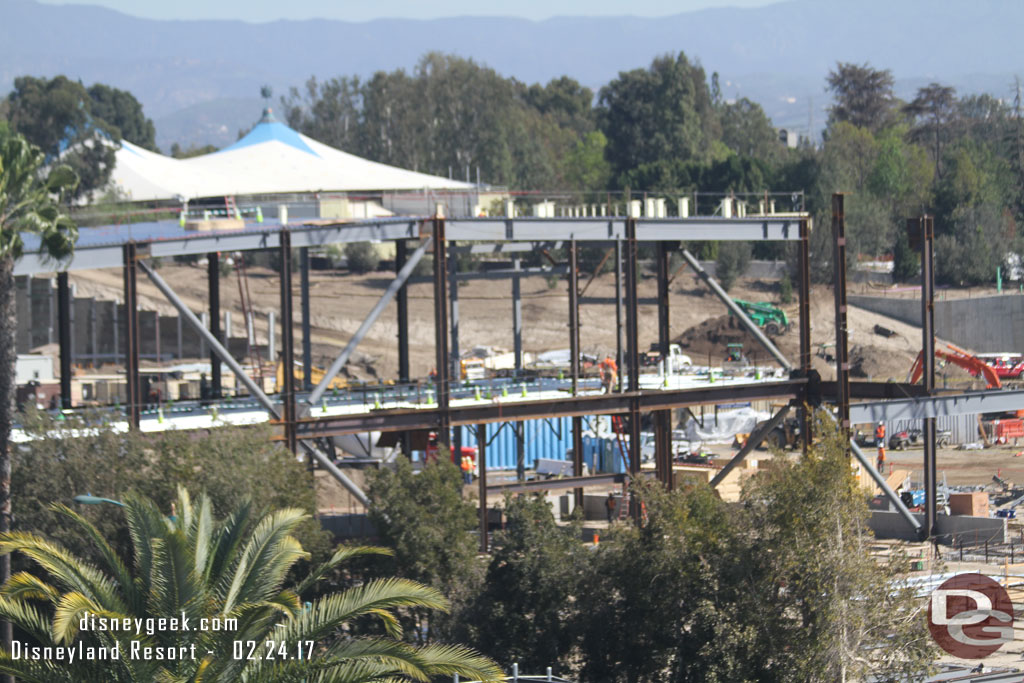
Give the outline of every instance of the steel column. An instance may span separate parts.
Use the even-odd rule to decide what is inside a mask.
[[[850,423],[849,405],[850,401],[848,339],[846,290],[846,252],[844,194],[837,193],[832,195],[833,264],[833,280],[835,308],[837,392],[836,398],[838,421],[843,434],[849,439]]]
[[[578,395],[580,364],[579,308],[578,302],[579,294],[578,271],[578,244],[574,239],[569,242],[568,263],[569,272],[568,285],[568,310],[570,345],[571,388],[573,397]],[[582,417],[572,417],[573,471],[573,476],[578,477],[583,476],[582,427]],[[574,506],[583,509],[583,488],[575,488],[574,493]]]
[[[447,256],[447,245],[445,237],[445,218],[436,216],[433,220],[434,291],[436,390],[438,409],[438,445],[450,448],[451,443],[449,406],[450,392],[448,336],[448,307],[446,286],[448,273]]]
[[[57,289],[58,309],[57,313],[60,366],[60,383],[61,405],[62,409],[69,409],[73,407],[71,394],[72,364],[70,307],[70,289],[67,271],[58,273],[57,280]]]
[[[799,279],[798,288],[799,306],[798,315],[800,354],[800,367],[802,374],[807,377],[812,368],[810,301],[810,275],[809,240],[810,224],[806,218],[800,221],[799,264]],[[801,426],[801,438],[804,455],[808,453],[812,437],[812,421],[810,411],[805,403],[799,410]]]
[[[459,344],[459,309],[458,264],[456,254],[453,249],[455,243],[450,243],[447,248],[449,257],[448,262],[450,314],[450,330],[451,346],[449,354],[450,362],[450,381],[457,387],[461,382],[461,356]],[[460,429],[456,429],[452,434],[452,450],[456,455],[456,463],[461,459],[462,439],[462,433]]]
[[[488,527],[487,484],[487,463],[486,458],[487,436],[486,424],[477,424],[476,431],[478,451],[477,460],[479,494],[479,531],[480,541],[479,548],[481,553],[487,553],[489,549]]]
[[[309,391],[313,388],[312,377],[311,323],[310,304],[310,256],[308,247],[301,247],[299,251],[300,273],[300,306],[302,345],[303,373],[303,391]]]
[[[227,345],[221,328],[220,293],[220,261],[218,252],[207,253],[208,267],[209,323],[211,335],[220,343]],[[219,399],[222,395],[222,375],[221,360],[211,346],[210,353],[211,374],[210,383],[210,398]]]
[[[623,376],[625,372],[624,339],[624,319],[622,285],[623,273],[623,245],[621,240],[615,240],[615,300],[616,322],[616,361],[618,370],[617,385],[616,390],[621,392],[624,388],[623,381]]]
[[[926,392],[931,394],[935,388],[934,290],[934,274],[933,251],[934,229],[932,216],[924,215],[918,221],[921,246],[922,298],[922,330],[923,382]],[[924,474],[926,495],[925,524],[922,533],[924,539],[931,538],[935,532],[937,517],[937,473],[936,422],[934,417],[925,417],[923,423]]]
[[[657,476],[669,491],[674,488],[673,458],[671,434],[671,418],[672,414],[670,410],[664,410],[653,413],[654,419],[655,441],[655,452]]]
[[[141,420],[141,406],[144,399],[141,395],[141,387],[139,367],[140,348],[139,341],[139,324],[137,294],[137,251],[135,243],[128,243],[123,246],[123,271],[126,315],[125,320],[126,378],[126,408],[129,425],[137,430]]]
[[[517,274],[521,269],[521,261],[518,257],[513,260],[513,270],[517,272],[512,275],[513,332],[514,338],[514,346],[515,368],[517,375],[524,370],[523,357],[522,332],[522,311],[521,288],[521,276]]]
[[[294,353],[292,283],[291,238],[290,233],[286,228],[280,231],[279,261],[280,269],[280,313],[281,335],[281,362],[284,368],[281,400],[283,404],[282,419],[286,446],[292,453],[296,453],[298,448],[295,430],[296,413],[294,369]],[[267,333],[272,337],[274,331],[271,323]]]
[[[396,295],[397,312],[398,370],[398,379],[400,383],[408,383],[410,379],[409,344],[408,291],[407,283],[403,283]],[[408,244],[406,240],[396,240],[396,275],[401,272],[407,261],[407,254]]]
[[[658,313],[658,339],[659,349],[662,359],[662,367],[667,381],[672,369],[670,361],[670,338],[669,243],[659,241],[657,257]],[[672,411],[659,411],[654,414],[655,442],[655,461],[658,480],[669,488],[673,485],[671,430],[672,426]]]
[[[639,310],[637,298],[637,259],[636,218],[627,218],[626,223],[625,258],[626,314],[627,328],[626,332],[627,362],[629,377],[629,392],[639,392],[639,340],[638,325]],[[640,444],[640,416],[639,403],[635,399],[629,401],[628,416],[630,473],[635,476],[640,470],[641,449]]]

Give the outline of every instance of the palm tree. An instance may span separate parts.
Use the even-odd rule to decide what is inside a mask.
[[[16,641],[11,652],[0,651],[0,670],[26,681],[123,682],[361,682],[427,680],[439,674],[498,681],[502,673],[492,661],[461,646],[439,645],[417,648],[400,641],[395,608],[447,608],[447,602],[437,590],[409,581],[395,578],[375,580],[304,604],[302,598],[325,573],[351,557],[390,553],[385,548],[343,546],[295,586],[284,587],[294,563],[309,556],[290,533],[307,516],[299,509],[282,509],[257,519],[249,505],[243,505],[222,521],[215,520],[210,500],[204,493],[194,505],[187,492],[179,488],[175,515],[166,518],[150,499],[129,495],[123,507],[133,550],[129,563],[119,557],[91,523],[66,506],[54,506],[94,544],[103,562],[95,567],[42,537],[26,532],[0,533],[0,553],[20,552],[38,565],[42,574],[18,573],[0,590],[0,615],[16,624],[34,646],[54,648],[47,659],[25,659],[27,643]],[[387,635],[357,638],[351,634],[352,621],[366,616],[379,618]],[[109,659],[58,661],[56,648],[72,648],[74,652],[105,654]],[[129,630],[99,629],[127,623]]]
[[[60,165],[51,168],[45,179],[42,173],[43,153],[20,136],[12,133],[0,122],[0,533],[9,531],[11,516],[10,484],[11,472],[9,441],[15,397],[16,330],[13,268],[24,249],[22,238],[23,233],[34,233],[40,236],[40,250],[50,258],[61,259],[70,255],[78,236],[73,222],[61,212],[53,196],[75,187],[78,181],[76,174],[68,166]],[[6,582],[10,576],[10,557],[5,555],[0,561],[0,582]],[[11,633],[9,625],[4,624],[2,631],[3,644],[10,643]]]

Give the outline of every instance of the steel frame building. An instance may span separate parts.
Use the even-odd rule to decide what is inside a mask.
[[[806,214],[770,215],[742,218],[661,218],[607,217],[567,218],[402,218],[315,225],[269,225],[228,232],[202,233],[174,230],[151,234],[127,227],[104,239],[82,240],[71,259],[57,266],[28,253],[14,267],[18,276],[58,271],[58,306],[62,399],[69,407],[71,367],[67,272],[74,270],[119,267],[123,272],[127,319],[123,321],[128,391],[126,410],[130,424],[138,428],[144,397],[140,395],[137,275],[141,269],[211,348],[211,385],[217,397],[224,363],[269,413],[279,427],[277,435],[293,453],[304,449],[365,504],[365,496],[315,444],[319,438],[371,431],[392,432],[435,431],[440,442],[450,446],[452,426],[474,426],[482,437],[486,424],[565,416],[572,417],[573,477],[553,483],[514,485],[523,488],[573,488],[576,504],[582,504],[583,486],[607,483],[614,475],[583,476],[582,416],[622,414],[629,434],[629,475],[640,476],[640,414],[652,413],[655,433],[655,474],[666,486],[672,487],[671,410],[678,407],[749,400],[783,400],[789,403],[752,437],[712,483],[717,484],[783,419],[791,406],[800,411],[805,451],[812,425],[806,407],[834,401],[840,426],[896,414],[923,416],[925,423],[926,520],[922,527],[853,443],[852,450],[909,522],[927,539],[935,525],[935,415],[1024,407],[1024,392],[982,392],[934,397],[932,224],[930,216],[908,222],[908,233],[921,246],[924,283],[922,287],[924,386],[850,381],[846,313],[845,219],[842,195],[833,195],[832,214],[837,380],[824,383],[812,368],[809,263],[810,220]],[[670,390],[640,390],[639,378],[637,246],[643,242],[657,245],[658,345],[665,356],[669,350],[669,255],[684,241],[785,241],[797,244],[799,271],[799,358],[790,363],[740,310],[738,317],[790,374],[788,380]],[[449,351],[457,342],[457,307],[453,307],[454,270],[449,266],[449,253],[518,253],[552,246],[567,247],[569,290],[568,331],[571,361],[571,395],[566,398],[452,406],[451,393],[458,355]],[[235,251],[276,250],[279,258],[281,354],[286,369],[294,365],[292,251],[299,249],[301,322],[305,376],[310,378],[309,249],[329,244],[395,240],[397,277],[323,379],[300,406],[293,373],[285,372],[283,390],[276,401],[265,395],[224,348],[220,326],[219,253]],[[355,414],[315,417],[310,411],[372,323],[392,299],[397,300],[399,380],[409,381],[407,282],[418,260],[432,250],[437,404],[425,409],[384,409]],[[583,244],[612,243],[623,258],[623,282],[615,284],[625,311],[620,330],[629,382],[617,392],[597,395],[580,393],[578,252]],[[192,254],[208,258],[209,330],[149,265],[148,259]],[[479,438],[480,548],[488,548],[486,508],[487,491],[486,438]],[[684,250],[688,262],[714,290],[718,286]],[[521,319],[515,309],[516,356],[521,358]],[[874,399],[873,403],[851,405],[851,399]],[[732,299],[716,291],[727,306]],[[513,291],[519,281],[513,272]]]

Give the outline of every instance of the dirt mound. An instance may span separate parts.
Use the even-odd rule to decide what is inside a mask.
[[[725,360],[728,344],[739,343],[743,345],[743,351],[751,361],[760,364],[775,364],[774,360],[762,346],[755,336],[744,327],[736,317],[729,315],[725,315],[709,319],[687,330],[675,340],[686,354],[690,355],[695,364],[708,364],[710,355],[710,363],[716,365]],[[780,338],[774,338],[774,344],[780,346]],[[788,334],[796,335],[794,330]]]

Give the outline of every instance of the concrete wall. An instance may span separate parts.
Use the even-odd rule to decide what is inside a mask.
[[[1024,295],[1005,295],[949,300],[936,300],[935,305],[935,324],[937,336],[980,352],[1024,351]],[[848,303],[917,326],[921,325],[921,303],[919,299],[911,299],[863,296],[848,296]]]
[[[939,514],[936,520],[936,531],[940,543],[950,545],[962,541],[968,544],[989,542],[994,543],[1005,543],[1007,538],[1007,526],[1006,519],[963,516],[950,516]],[[897,539],[911,541],[917,541],[916,532],[898,512],[893,512],[873,510],[868,525],[879,539]],[[915,514],[916,519],[923,523],[924,514]]]

